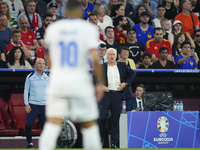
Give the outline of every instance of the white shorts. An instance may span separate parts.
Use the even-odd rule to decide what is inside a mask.
[[[66,94],[65,95],[56,93],[55,92],[48,92],[46,110],[46,116],[47,118],[56,117],[61,118],[65,117],[69,117],[72,121],[77,122],[85,122],[95,120],[97,119],[99,114],[96,100],[93,88],[87,88],[81,87],[83,88],[78,87],[76,91],[70,92],[70,90],[66,90]],[[68,88],[63,88],[66,89]]]

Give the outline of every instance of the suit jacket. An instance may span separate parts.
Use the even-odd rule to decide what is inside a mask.
[[[126,65],[125,62],[117,62],[117,66],[119,71],[120,79],[121,83],[125,82],[126,83],[129,85],[122,90],[122,91],[128,100],[129,99],[133,98],[133,96],[132,91],[130,85],[131,85],[133,80],[136,75],[136,72]],[[103,66],[104,75],[105,83],[106,88],[108,85],[107,70],[108,65],[109,64],[105,63],[104,62]]]
[[[137,108],[137,102],[135,97],[132,99],[130,99],[126,101],[126,111],[131,111]]]
[[[131,111],[136,109],[137,107],[137,101],[135,96],[133,99],[130,99],[126,101],[126,111]],[[147,111],[144,106],[144,102],[142,99],[143,107],[143,111]]]

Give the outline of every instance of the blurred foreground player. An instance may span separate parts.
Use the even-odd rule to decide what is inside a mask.
[[[60,20],[49,26],[46,33],[45,42],[48,48],[49,52],[46,57],[51,67],[51,78],[48,91],[46,111],[47,122],[45,124],[39,143],[40,150],[53,150],[55,147],[56,141],[61,130],[61,125],[64,117],[70,117],[73,121],[81,123],[81,131],[83,138],[83,145],[86,150],[100,150],[100,142],[99,129],[96,123],[98,116],[97,104],[95,100],[95,91],[93,87],[92,77],[91,76],[87,69],[87,56],[89,53],[92,57],[94,62],[94,71],[99,82],[96,85],[96,95],[97,99],[101,98],[103,94],[102,86],[103,80],[102,70],[97,59],[97,52],[93,49],[97,46],[98,38],[98,34],[95,27],[85,21],[77,18],[82,18],[82,9],[78,0],[68,0],[66,11],[66,15],[69,19]],[[84,36],[88,35],[87,38]]]

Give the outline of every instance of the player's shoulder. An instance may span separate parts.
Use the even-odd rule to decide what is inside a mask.
[[[48,26],[48,30],[50,30],[54,28],[58,28],[63,26],[67,27],[66,26],[70,25],[72,26],[77,27],[77,29],[81,27],[83,30],[83,27],[88,26],[90,26],[90,24],[86,21],[82,19],[76,18],[70,19],[72,18],[67,18],[69,19],[62,19],[55,22]]]

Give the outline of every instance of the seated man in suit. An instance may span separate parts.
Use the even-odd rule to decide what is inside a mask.
[[[145,93],[145,88],[143,84],[138,84],[140,85],[137,85],[135,92],[135,97],[132,99],[127,100],[126,103],[126,111],[142,111],[144,110],[143,105],[142,97],[141,95],[144,91]]]
[[[109,114],[110,109],[111,111],[111,121],[112,119],[111,126],[111,148],[117,148],[116,145],[118,141],[119,129],[119,120],[121,111],[122,97],[122,91],[128,100],[129,99],[133,98],[132,91],[130,87],[135,76],[136,76],[136,72],[129,67],[123,62],[116,62],[117,55],[117,51],[113,48],[109,48],[106,53],[106,55],[108,62],[103,64],[103,68],[104,74],[105,83],[103,87],[104,93],[104,97],[100,100],[99,105],[99,122],[100,132],[102,144],[103,144],[104,140],[105,130],[105,124]]]

